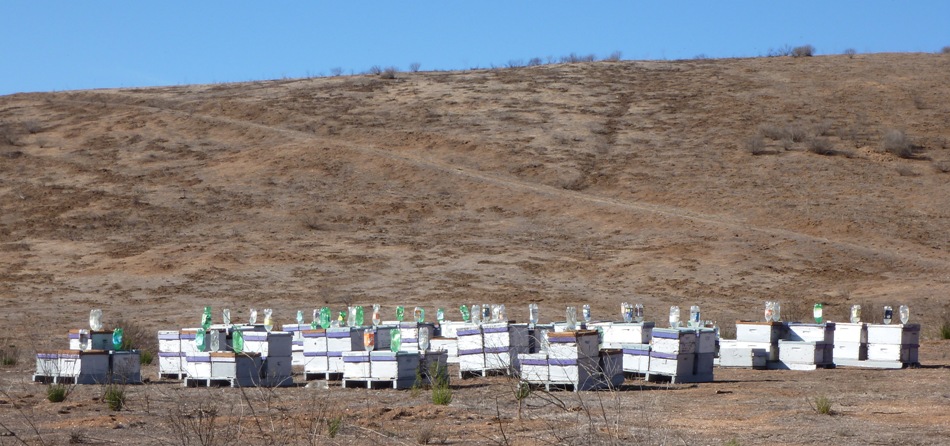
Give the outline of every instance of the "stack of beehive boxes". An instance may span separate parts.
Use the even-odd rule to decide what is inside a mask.
[[[641,374],[647,374],[649,367],[649,360],[650,344],[652,337],[652,332],[655,326],[653,322],[632,323],[614,322],[595,325],[602,330],[601,349],[621,349],[623,356],[623,370],[628,373]]]
[[[834,366],[833,354],[834,350],[835,323],[830,322],[820,324],[790,323],[786,324],[787,338],[779,341],[779,361],[770,364],[771,368],[798,370],[813,370],[817,368],[826,368]]]
[[[185,374],[185,354],[182,349],[179,330],[162,330],[158,332],[158,349],[159,371],[159,378],[168,378],[183,379]]]
[[[527,371],[522,365],[521,374],[523,380],[532,383],[543,384],[547,387],[564,385],[572,387],[574,391],[621,386],[623,381],[622,354],[619,350],[611,349],[603,352],[599,351],[599,333],[594,330],[580,330],[576,331],[547,332],[549,349],[546,353],[521,355],[521,358],[529,362]],[[540,360],[546,360],[547,366],[546,380],[544,380],[544,372],[536,369]],[[542,380],[531,381],[538,378]]]
[[[292,334],[288,332],[278,332],[247,332],[243,334],[244,342],[244,352],[251,353],[260,353],[262,361],[260,375],[261,379],[260,383],[264,386],[288,386],[293,384],[292,371]]]
[[[303,340],[304,370],[305,381],[316,378],[328,378],[329,369],[328,362],[328,340],[326,330],[322,329],[302,330],[301,335]]]
[[[114,350],[112,332],[104,331],[70,330],[67,334],[69,349],[65,350],[38,351],[36,355],[36,366],[33,380],[40,382],[67,382],[80,384],[127,383],[141,383],[140,354],[135,350]]]
[[[332,327],[326,329],[327,367],[326,373],[339,374],[343,374],[344,364],[342,356],[344,352],[361,351],[366,351],[363,343],[364,327]]]
[[[863,323],[836,323],[834,338],[834,349],[832,355],[835,365],[846,365],[859,366],[867,360],[867,324]]]
[[[447,359],[448,363],[455,364],[459,364],[457,329],[472,325],[470,323],[455,321],[442,321],[439,325],[437,332],[438,336],[434,337],[430,340],[430,349],[434,351],[445,351],[447,354]]]
[[[502,372],[509,373],[518,369],[518,354],[529,353],[529,342],[528,329],[526,325],[511,324],[504,323],[491,323],[461,327],[456,330],[459,356],[460,378],[469,372],[484,375],[489,372]]]
[[[292,337],[292,365],[297,366],[306,366],[307,358],[304,354],[303,343],[303,332],[312,328],[310,324],[284,324],[281,328],[282,331],[291,333]]]
[[[736,321],[736,340],[719,340],[719,366],[724,367],[738,367],[767,368],[768,364],[779,360],[779,348],[778,343],[783,337],[785,330],[784,325],[780,322],[760,322]]]
[[[670,378],[673,383],[698,382],[708,382],[713,381],[713,363],[716,347],[716,335],[713,329],[669,329],[655,328],[652,334],[649,368],[646,378],[651,381],[657,376],[665,376]]]
[[[398,327],[400,332],[401,342],[400,351],[413,352],[419,352],[419,347],[418,343],[420,335],[420,331],[426,331],[430,342],[435,335],[435,326],[433,323],[405,322],[399,322]]]
[[[867,343],[868,366],[882,368],[898,368],[919,365],[918,353],[919,349],[920,324],[901,324],[895,325],[867,324]]]

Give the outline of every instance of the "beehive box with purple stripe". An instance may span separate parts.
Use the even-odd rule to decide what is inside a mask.
[[[655,328],[653,331],[651,345],[654,352],[677,355],[678,354],[693,354],[697,352],[697,331],[689,329],[677,329]]]
[[[483,339],[480,326],[474,325],[470,325],[465,327],[460,327],[456,330],[460,371],[459,372],[485,370],[485,359]]]
[[[272,356],[277,357],[292,357],[292,334],[288,332],[246,332],[243,334],[244,340],[244,352],[250,352],[259,353],[265,358]]]
[[[649,367],[651,346],[648,344],[622,344],[623,362],[623,371],[632,373],[643,374],[649,372]]]
[[[430,340],[430,351],[442,351],[446,353],[448,363],[455,364],[459,364],[458,347],[458,342],[457,338],[435,337]]]
[[[293,365],[304,366],[306,361],[305,355],[303,353],[303,339],[302,335],[303,331],[312,329],[311,328],[310,324],[285,324],[280,328],[285,332],[291,333],[292,337],[291,344]]]
[[[485,358],[485,369],[497,369],[510,368],[517,369],[518,354],[529,352],[528,330],[526,325],[513,325],[505,323],[482,324],[483,343]]]
[[[418,352],[419,350],[418,346],[419,334],[420,331],[426,331],[430,340],[435,335],[435,327],[433,323],[404,322],[400,322],[398,326],[401,338],[401,345],[400,350],[410,352]]]
[[[384,380],[395,382],[394,387],[399,388],[408,388],[412,386],[416,378],[416,374],[420,364],[420,354],[409,352],[374,351],[370,353],[371,365],[370,374],[371,379],[383,381]]]
[[[325,330],[327,346],[327,352],[340,353],[350,351],[364,351],[363,340],[364,327],[332,327]],[[338,357],[341,355],[334,355],[333,356]]]
[[[157,335],[158,343],[158,352],[182,352],[180,334],[178,330],[160,330]]]
[[[615,387],[620,386],[623,381],[622,358],[622,351],[614,349],[600,351],[596,357],[570,358],[553,358],[548,355],[548,381],[544,384],[551,385],[565,384],[573,386],[575,391]]]
[[[835,336],[836,324],[832,322],[818,324],[796,323],[788,323],[786,339],[790,341],[809,342],[821,342],[833,344]]]
[[[548,355],[545,353],[524,353],[519,355],[520,377],[523,381],[535,384],[542,384],[549,381],[549,376]]]
[[[585,330],[579,330],[577,331],[547,332],[547,338],[549,346],[548,354],[550,359],[582,359],[599,358],[599,339],[597,331]]]
[[[370,352],[363,351],[342,352],[342,359],[344,364],[343,369],[343,379],[354,379],[361,380],[370,378]]]
[[[86,351],[74,350],[39,351],[36,356],[36,370],[33,381],[45,381],[58,382],[67,381],[79,384],[96,384],[107,383],[111,381],[110,370],[110,356],[108,351],[102,350],[92,350]]]
[[[186,354],[182,352],[162,352],[158,352],[159,368],[159,373],[160,377],[169,377],[173,375],[177,378],[181,378],[184,373],[185,375],[185,358]]]

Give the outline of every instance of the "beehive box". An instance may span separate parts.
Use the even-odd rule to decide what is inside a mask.
[[[529,353],[535,353],[546,352],[549,346],[547,336],[548,332],[554,331],[553,325],[545,325],[540,324],[528,328],[529,348]]]
[[[784,324],[780,322],[764,322],[736,321],[736,340],[744,342],[766,343],[777,344],[778,340],[783,339],[784,328]]]
[[[915,364],[919,362],[919,346],[906,344],[873,344],[869,343],[867,346],[867,359],[870,361],[891,361],[906,364]]]
[[[723,348],[740,349],[749,349],[764,350],[766,361],[779,361],[779,349],[777,343],[775,344],[759,342],[752,342],[733,340],[719,340],[719,346],[720,356]]]
[[[160,330],[157,335],[158,343],[158,352],[182,352],[180,334],[178,330]]]
[[[480,326],[474,325],[456,329],[460,372],[471,371],[480,371],[486,369],[483,339]]]
[[[686,376],[693,375],[695,366],[696,357],[695,353],[673,353],[659,352],[654,350],[650,352],[649,374],[658,374],[670,376]]]
[[[812,370],[819,366],[826,366],[833,365],[833,344],[825,342],[812,342],[779,340],[779,362],[771,365],[769,367],[797,370]]]
[[[69,349],[72,350],[85,350],[89,348],[89,330],[83,329],[72,329],[68,331]]]
[[[650,354],[651,346],[648,344],[622,344],[623,360],[623,371],[633,373],[644,374],[649,371]]]
[[[867,344],[874,344],[914,345],[919,345],[920,331],[920,324],[908,324],[904,325],[896,324],[892,325],[872,324],[867,324]]]
[[[675,355],[682,354],[692,354],[696,353],[697,343],[697,331],[688,329],[670,329],[658,328],[653,330],[651,344],[653,352]]]
[[[549,358],[553,360],[564,359],[595,359],[599,357],[599,339],[597,331],[583,330],[577,331],[547,332],[547,338],[549,346],[548,351]]]
[[[265,359],[272,356],[277,357],[292,357],[292,334],[288,332],[274,332],[246,332],[243,334],[244,340],[244,351],[251,353],[260,353]]]
[[[867,324],[863,323],[835,323],[834,339],[834,343],[853,343],[857,344],[862,343],[867,343]]]
[[[261,354],[255,353],[213,352],[208,355],[210,362],[210,374],[207,376],[194,376],[194,378],[203,379],[222,379],[231,380],[233,385],[244,387],[249,386],[256,386],[260,384],[260,373],[262,366]]]
[[[370,358],[370,352],[364,351],[342,352],[342,359],[344,364],[343,371],[343,379],[355,379],[359,380],[371,378],[370,369],[371,369]]]
[[[439,337],[446,338],[457,338],[457,330],[461,329],[470,328],[476,325],[467,322],[461,321],[443,321],[439,326]]]
[[[137,349],[128,351],[111,351],[109,357],[110,382],[124,384],[138,384],[142,382],[140,352]]]
[[[364,350],[363,341],[363,337],[364,327],[332,327],[326,329],[325,334],[326,332],[327,351],[338,353],[352,351],[360,351]],[[339,358],[340,355],[333,355]]]
[[[545,353],[524,353],[519,355],[520,377],[523,381],[536,384],[542,384],[549,381],[549,376],[548,355]]]
[[[787,340],[791,341],[806,342],[822,342],[832,344],[834,341],[836,333],[836,324],[832,322],[819,324],[791,323],[787,323]]]
[[[440,379],[447,384],[449,379],[448,370],[448,356],[446,352],[442,351],[429,351],[420,354],[420,375],[425,381],[431,385],[436,383]]]
[[[189,378],[202,379],[210,379],[212,375],[212,370],[211,357],[209,352],[194,352],[186,354],[185,371]]]
[[[261,378],[261,385],[270,387],[285,386],[289,386],[293,385],[292,370],[292,358],[290,355],[284,356],[277,356],[271,355],[262,359]]]
[[[697,354],[716,353],[718,338],[716,331],[710,328],[700,328],[696,330],[697,339],[696,350]]]
[[[614,389],[619,387],[623,384],[624,378],[624,371],[623,367],[624,361],[623,349],[603,349],[600,353],[599,369],[601,376],[603,386]]]
[[[36,370],[32,380],[44,382],[73,382],[77,384],[92,384],[107,383],[111,379],[109,368],[109,352],[100,350],[57,350],[36,352]]]
[[[651,340],[653,330],[655,326],[655,322],[629,323],[621,323],[615,322],[603,325],[603,332],[602,347],[606,347],[617,346],[625,344],[649,344]]]
[[[437,337],[430,340],[430,351],[436,351],[434,352],[442,351],[446,353],[448,363],[456,364],[459,362],[458,351],[458,345],[457,338],[451,338]]]
[[[211,338],[218,337],[218,351],[222,351],[227,349],[227,335],[226,331],[220,330],[211,330],[204,333],[204,342],[200,346],[196,344],[197,332],[203,330],[199,328],[194,328],[190,329],[182,329],[179,333],[181,344],[181,351],[185,353],[208,352],[213,342]]]
[[[722,367],[736,367],[760,369],[766,368],[772,344],[766,343],[754,343],[720,340],[719,357],[719,365]],[[777,353],[779,349],[773,349]]]
[[[391,380],[403,382],[408,382],[410,386],[414,383],[420,362],[420,354],[409,352],[374,351],[370,352],[371,366],[371,378],[374,380]]]
[[[868,359],[867,355],[868,351],[868,344],[857,342],[840,342],[836,341],[834,344],[833,354],[833,358],[836,364],[844,360],[859,361]]]
[[[554,384],[569,384],[580,390],[595,388],[598,378],[600,378],[599,369],[599,354],[593,357],[579,358],[556,358],[549,355],[548,359],[549,373],[548,382]]]
[[[401,322],[398,326],[400,331],[401,339],[401,345],[400,350],[410,352],[418,352],[419,350],[418,344],[419,334],[420,331],[427,331],[428,333],[429,339],[433,338],[435,333],[435,328],[433,323]]]
[[[486,369],[511,369],[516,370],[518,366],[517,362],[518,354],[529,352],[529,342],[527,325],[510,325],[506,323],[497,323],[495,324],[483,324],[482,329]]]

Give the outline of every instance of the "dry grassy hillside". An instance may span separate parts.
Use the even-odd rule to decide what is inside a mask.
[[[360,76],[198,86],[13,95],[0,98],[0,243],[3,304],[37,322],[77,324],[83,318],[47,309],[66,303],[119,309],[132,303],[148,326],[187,326],[205,303],[220,307],[272,306],[283,311],[345,302],[455,306],[464,302],[505,302],[520,319],[523,302],[542,302],[543,317],[559,317],[565,303],[592,302],[596,312],[613,314],[621,300],[645,301],[648,315],[662,320],[665,305],[701,303],[709,317],[722,321],[756,317],[762,300],[778,299],[794,312],[822,299],[839,318],[848,304],[910,303],[916,318],[935,323],[928,309],[941,310],[950,282],[950,105],[950,57],[924,54],[660,62],[603,62],[464,72],[401,73],[394,79]],[[886,131],[902,130],[910,141],[909,159],[882,150]]]
[[[950,257],[950,56],[925,54],[870,55],[659,62],[601,62],[459,72],[399,73],[394,80],[371,75],[214,85],[24,94],[0,96],[0,308],[12,321],[21,345],[62,346],[65,336],[35,335],[42,330],[82,327],[89,308],[103,307],[108,324],[122,317],[152,330],[197,325],[202,306],[229,307],[243,316],[247,307],[273,307],[280,322],[289,322],[295,309],[347,303],[455,308],[460,303],[507,303],[511,317],[525,320],[527,302],[540,302],[543,321],[562,318],[565,305],[591,302],[596,317],[615,318],[621,301],[644,302],[648,320],[664,320],[668,306],[698,304],[728,332],[731,320],[760,318],[763,300],[781,300],[787,319],[805,319],[813,302],[823,301],[832,320],[845,319],[847,305],[863,303],[868,318],[877,319],[881,305],[907,303],[929,339],[947,318]],[[797,428],[789,425],[779,442],[797,442]],[[727,435],[745,435],[738,424]]]

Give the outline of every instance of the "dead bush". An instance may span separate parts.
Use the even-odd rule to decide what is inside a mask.
[[[396,74],[399,70],[395,67],[390,66],[390,67],[385,68],[380,74],[379,72],[379,76],[384,79],[394,79],[396,78]]]
[[[853,58],[857,53],[857,51],[853,48],[849,48],[844,50],[843,54],[848,56],[849,58]]]
[[[419,71],[421,66],[422,65],[418,62],[414,62],[409,65],[410,72],[412,72],[414,73]]]
[[[941,53],[944,54],[950,54],[950,46],[945,46],[941,49]]]
[[[828,139],[815,137],[809,140],[807,147],[807,150],[812,153],[825,156],[833,156],[837,154],[837,153],[834,149],[832,142]]]
[[[910,140],[903,131],[891,129],[887,131],[884,136],[882,143],[883,150],[888,153],[895,155],[901,158],[910,159],[916,157],[916,150]]]
[[[815,51],[815,47],[809,44],[808,45],[804,45],[793,48],[791,54],[792,57],[809,57],[813,56]]]
[[[934,163],[934,167],[938,172],[943,173],[950,173],[950,161],[940,161]]]
[[[745,143],[747,151],[753,155],[760,155],[767,154],[768,152],[765,147],[765,143],[763,137],[759,135],[754,135],[747,138]]]

